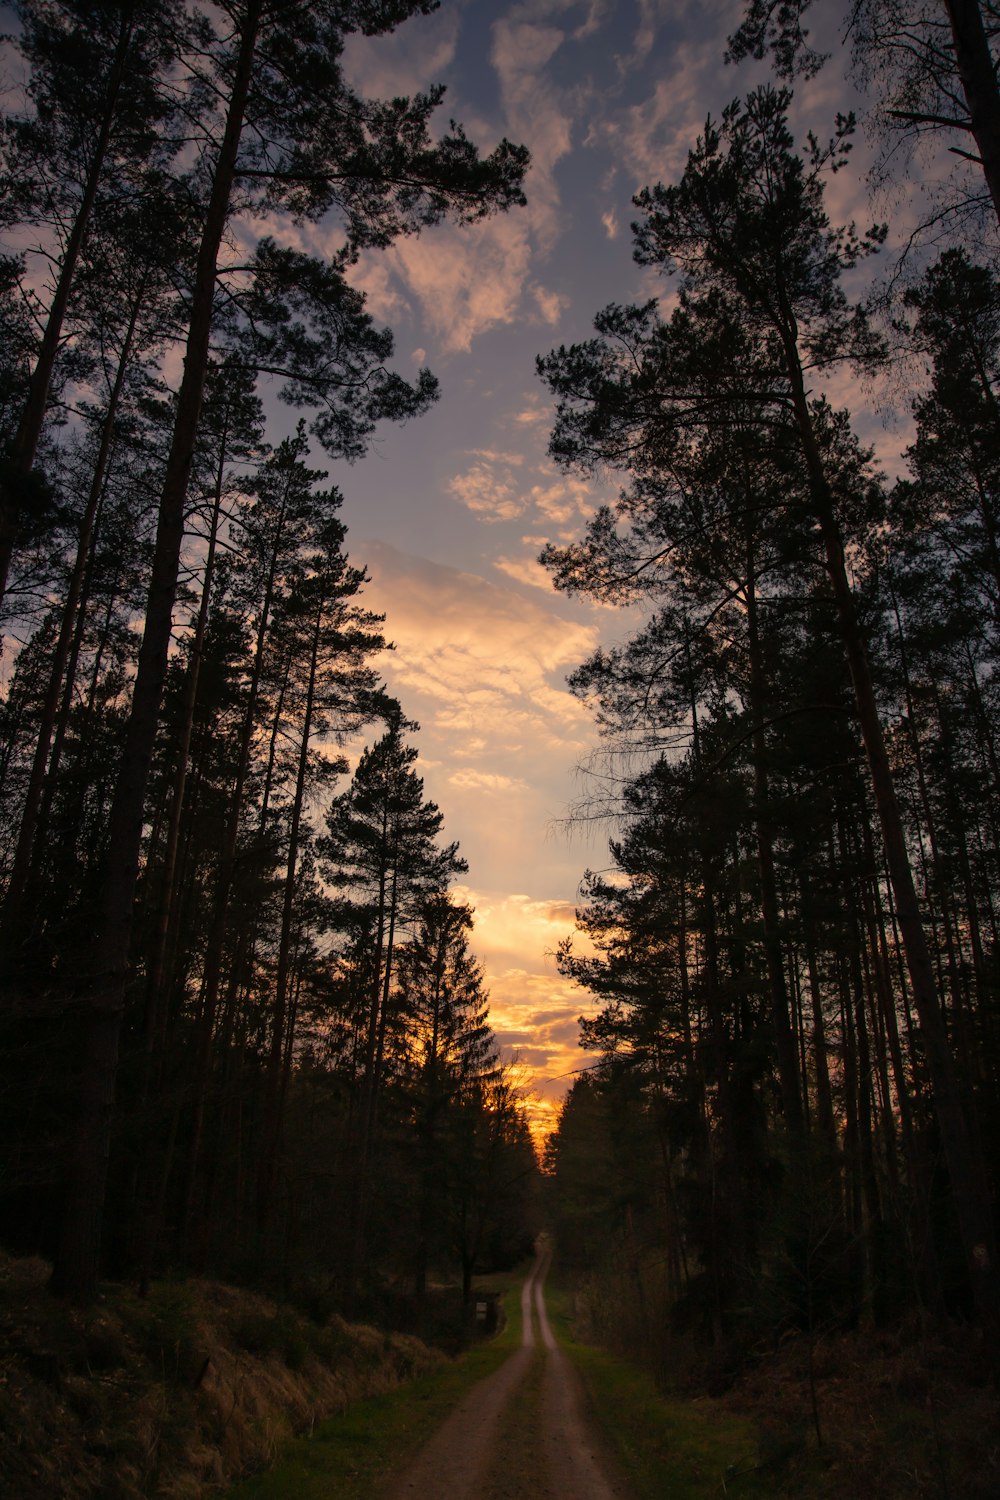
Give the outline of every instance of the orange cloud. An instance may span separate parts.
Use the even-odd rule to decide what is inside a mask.
[[[495,559],[493,566],[507,576],[521,583],[548,593],[556,592],[549,573],[537,561],[538,545],[530,556],[518,559],[501,556]]]
[[[580,751],[589,740],[587,714],[563,687],[563,675],[592,651],[597,639],[595,627],[568,619],[562,612],[477,576],[428,561],[405,556],[382,542],[364,546],[372,581],[367,598],[376,609],[383,604],[391,610],[391,632],[397,648],[384,667],[408,698],[413,691],[422,694],[421,717],[454,734],[464,730],[481,734],[484,723],[490,726],[490,752],[494,758],[528,738],[536,745],[565,753]]]

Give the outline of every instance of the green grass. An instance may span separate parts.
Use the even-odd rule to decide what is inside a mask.
[[[581,1375],[598,1426],[602,1428],[638,1500],[709,1500],[726,1495],[761,1498],[773,1493],[757,1471],[758,1445],[753,1424],[719,1408],[712,1400],[674,1399],[660,1391],[651,1375],[604,1350],[580,1344],[573,1337],[567,1298],[557,1282],[546,1286],[549,1315],[560,1342]]]
[[[386,1473],[405,1464],[474,1384],[493,1372],[521,1342],[520,1290],[524,1272],[485,1277],[484,1285],[503,1293],[505,1325],[497,1336],[430,1374],[388,1393],[351,1406],[347,1411],[320,1424],[312,1436],[287,1443],[275,1467],[231,1489],[228,1500],[367,1500]]]
[[[565,1294],[550,1280],[546,1291],[549,1315],[560,1342],[580,1372],[595,1415],[638,1500],[714,1500],[724,1494],[761,1500],[775,1493],[757,1471],[758,1447],[753,1424],[725,1411],[712,1401],[674,1399],[664,1395],[649,1375],[600,1349],[580,1344],[573,1337]],[[391,1393],[360,1403],[318,1427],[313,1436],[288,1443],[275,1467],[231,1490],[229,1500],[368,1500],[387,1473],[403,1466],[476,1382],[493,1372],[521,1342],[520,1290],[524,1272],[488,1278],[489,1287],[504,1292],[505,1327],[493,1341],[475,1347],[460,1359]],[[530,1375],[518,1399],[530,1405],[533,1387]]]

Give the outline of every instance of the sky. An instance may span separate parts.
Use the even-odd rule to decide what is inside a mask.
[[[608,823],[573,815],[596,785],[584,772],[599,746],[591,717],[566,688],[566,676],[600,645],[627,635],[636,623],[616,610],[558,595],[536,558],[544,544],[578,538],[592,510],[616,494],[615,478],[588,482],[559,471],[546,456],[553,407],[535,371],[536,356],[590,335],[594,315],[607,304],[669,295],[669,284],[631,261],[632,196],[648,183],[676,181],[705,118],[768,77],[766,64],[725,65],[725,40],[740,21],[744,0],[444,0],[433,16],[413,18],[388,37],[349,39],[344,62],[350,82],[367,96],[391,97],[446,84],[440,130],[455,118],[485,153],[504,136],[531,149],[526,206],[471,228],[440,227],[363,258],[352,273],[375,318],[394,329],[398,370],[410,376],[427,364],[439,379],[442,397],[430,413],[402,427],[381,429],[363,462],[329,470],[343,494],[351,561],[365,564],[371,576],[365,603],[386,614],[386,632],[396,648],[380,662],[389,687],[421,729],[413,736],[427,793],[443,809],[446,838],[458,840],[470,869],[458,894],[475,908],[474,947],[486,970],[494,1030],[508,1057],[517,1057],[537,1134],[549,1127],[575,1071],[591,1062],[578,1048],[578,1016],[595,1002],[558,974],[553,951],[572,930],[583,870],[608,866]],[[817,45],[835,56],[813,81],[798,86],[790,118],[796,135],[830,136],[838,112],[860,103],[847,83],[837,27],[846,7],[819,0],[810,12]],[[854,408],[857,426],[890,472],[898,468],[907,433],[905,375],[892,395],[852,388],[847,374],[828,394]],[[861,131],[850,167],[832,180],[826,201],[833,220],[871,221],[865,178],[873,147]],[[339,227],[270,221],[251,226],[321,255],[340,249]],[[890,244],[904,240],[919,211],[906,187],[877,208],[893,212]],[[275,438],[298,414],[274,412]],[[926,160],[916,174],[926,184],[932,169]]]
[[[441,381],[442,397],[430,415],[380,435],[366,460],[333,476],[344,491],[351,556],[371,572],[368,605],[385,611],[395,650],[382,664],[388,684],[419,727],[419,771],[470,865],[462,895],[476,910],[474,946],[486,969],[494,1031],[532,1091],[529,1106],[538,1133],[549,1127],[574,1071],[589,1064],[577,1044],[579,1014],[594,1002],[558,974],[552,953],[571,929],[583,869],[607,866],[608,825],[567,821],[589,786],[581,771],[598,744],[591,718],[565,687],[565,677],[599,645],[627,633],[630,624],[616,611],[557,595],[536,559],[544,542],[575,539],[595,506],[615,494],[615,482],[588,483],[558,471],[546,456],[552,406],[535,372],[535,356],[588,335],[594,314],[606,304],[663,295],[670,288],[631,259],[632,194],[650,182],[677,180],[703,120],[767,75],[763,65],[725,66],[725,39],[741,15],[737,0],[445,0],[433,17],[412,19],[390,38],[352,39],[345,59],[350,81],[367,93],[390,97],[441,82],[448,86],[440,126],[453,116],[485,151],[504,135],[532,150],[526,207],[471,229],[441,227],[364,259],[354,273],[374,315],[396,331],[398,368],[408,373],[427,363]],[[840,57],[797,93],[792,122],[827,137],[846,96]],[[856,169],[835,178],[829,203],[832,216],[865,215],[862,141]],[[865,411],[866,434],[891,465],[898,460],[902,434]],[[303,230],[310,249],[323,250],[326,229]],[[828,24],[840,8],[816,5]]]
[[[396,332],[396,365],[405,375],[429,365],[441,384],[441,398],[428,417],[380,433],[363,463],[330,474],[343,491],[350,555],[371,573],[365,603],[384,612],[394,651],[382,660],[385,680],[420,727],[414,738],[426,790],[445,814],[445,836],[458,839],[470,869],[457,893],[475,908],[474,946],[487,974],[495,1033],[507,1058],[516,1058],[537,1137],[551,1127],[574,1073],[592,1063],[577,1047],[578,1018],[596,1002],[557,973],[555,945],[573,931],[577,892],[585,868],[607,868],[608,823],[573,816],[594,786],[585,769],[599,747],[589,712],[568,692],[565,677],[598,646],[631,632],[622,612],[557,594],[537,559],[543,543],[578,538],[589,513],[616,493],[615,478],[589,483],[560,471],[546,458],[553,407],[534,370],[537,355],[590,335],[593,317],[606,304],[669,296],[669,284],[631,261],[632,195],[647,184],[678,179],[705,118],[769,76],[765,65],[725,66],[726,38],[742,17],[739,0],[444,0],[432,17],[416,17],[387,37],[351,37],[344,57],[349,79],[364,94],[386,98],[446,84],[441,131],[453,117],[486,152],[504,135],[531,149],[527,206],[468,229],[441,226],[362,260],[353,273],[373,315]],[[838,112],[855,104],[837,29],[843,6],[814,5],[814,42],[835,57],[816,79],[796,88],[792,129],[829,138]],[[878,394],[851,389],[845,379],[831,398],[851,402],[860,429],[890,470],[899,467],[907,424],[886,419]],[[851,167],[832,180],[827,204],[833,220],[872,220],[864,174],[874,149],[860,132]],[[320,255],[339,246],[336,225],[260,226]],[[891,203],[897,240],[916,220],[906,191]]]

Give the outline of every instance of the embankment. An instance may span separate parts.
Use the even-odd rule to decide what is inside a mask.
[[[49,1268],[41,1261],[0,1258],[0,1493],[28,1500],[193,1500],[225,1489],[235,1478],[272,1460],[281,1442],[363,1398],[384,1392],[443,1361],[443,1356],[411,1337],[387,1334],[332,1317],[320,1324],[245,1290],[199,1281],[157,1284],[144,1300],[127,1288],[112,1288],[95,1308],[79,1312],[55,1301],[44,1289]]]

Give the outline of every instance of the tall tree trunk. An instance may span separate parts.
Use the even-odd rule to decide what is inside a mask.
[[[263,1137],[258,1179],[258,1225],[263,1230],[269,1221],[282,1125],[282,1067],[287,1013],[294,907],[302,812],[304,803],[315,702],[320,640],[326,600],[321,597],[314,617],[310,648],[309,673],[303,716],[289,831],[271,1034],[264,1084]]]
[[[86,1017],[78,1123],[69,1168],[62,1229],[53,1274],[53,1288],[75,1301],[89,1301],[96,1295],[120,1035],[125,1004],[135,889],[138,875],[145,794],[154,745],[176,596],[186,497],[208,364],[218,256],[228,215],[254,60],[262,0],[249,0],[237,54],[224,134],[215,168],[204,230],[198,253],[183,374],[161,499],[144,629],[122,761],[110,818],[109,849],[105,867],[103,911],[89,979],[81,988]]]
[[[836,1148],[836,1132],[830,1076],[827,1031],[817,957],[816,904],[808,872],[804,870],[800,877],[800,907],[810,1000],[813,1063],[816,1083],[816,1119],[821,1138],[831,1157]]]
[[[102,508],[106,492],[105,487],[99,498],[85,563],[73,630],[63,676],[63,686],[54,726],[50,753],[36,820],[30,869],[26,878],[29,883],[37,877],[40,860],[40,848],[45,845],[54,802],[59,783],[59,774],[66,737],[69,730],[80,660],[84,644],[96,563],[96,540],[99,532]],[[111,606],[110,601],[105,623],[105,632],[110,628]]]
[[[769,805],[767,754],[764,729],[764,675],[761,650],[752,546],[748,541],[747,560],[746,599],[750,705],[752,718],[752,752],[754,795],[754,813],[766,961],[783,1111],[792,1135],[801,1135],[803,1128],[802,1082],[797,1063],[795,1039],[792,1028],[780,933],[780,915]]]
[[[204,978],[205,1006],[208,1013],[215,1015],[221,981],[222,965],[246,790],[267,642],[290,491],[290,480],[284,494],[261,594],[260,607],[247,700],[242,722],[234,784],[228,798],[228,809],[204,962]]]
[[[13,474],[22,481],[32,470],[38,450],[54,370],[63,332],[63,327],[79,260],[87,235],[111,137],[135,25],[135,16],[128,6],[122,7],[122,25],[109,71],[106,101],[78,208],[66,244],[29,388],[26,403],[9,455]],[[5,595],[20,516],[20,501],[16,486],[0,486],[0,603]]]
[[[996,71],[984,25],[979,0],[941,0],[951,28],[955,56],[964,96],[968,107],[972,133],[979,149],[979,158],[998,220],[1000,220],[1000,94],[997,87]]]
[[[846,567],[843,542],[836,519],[834,503],[806,395],[791,311],[782,334],[795,415],[809,478],[813,510],[820,527],[878,812],[906,962],[920,1025],[933,1095],[970,1280],[980,1318],[990,1335],[1000,1335],[1000,1294],[995,1239],[984,1165],[976,1151],[963,1108],[960,1085],[948,1042],[930,951],[923,927],[903,826],[864,643]]]
[[[23,805],[17,843],[4,903],[2,938],[7,951],[18,925],[37,827],[53,733],[59,709],[87,565],[95,532],[96,519],[108,469],[118,408],[131,357],[132,345],[144,295],[144,282],[134,301],[101,428],[101,435],[87,499],[81,519],[75,560],[68,582],[57,641],[50,666],[48,683],[42,706],[37,743]]]
[[[178,755],[162,870],[160,876],[161,895],[156,915],[153,949],[149,965],[144,1033],[144,1049],[146,1057],[145,1093],[149,1079],[149,1062],[159,1030],[159,1016],[165,1003],[166,962],[173,914],[178,901],[175,880],[200,673],[211,600],[227,456],[225,428],[221,437],[201,595],[184,688]]]

